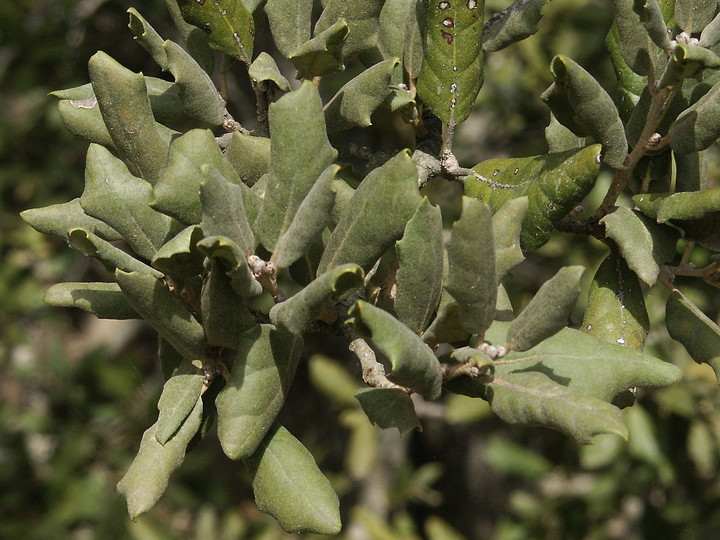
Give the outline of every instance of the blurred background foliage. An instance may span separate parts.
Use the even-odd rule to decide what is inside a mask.
[[[75,311],[46,308],[41,299],[47,286],[58,281],[103,280],[103,270],[53,238],[42,236],[20,222],[20,210],[69,200],[82,193],[85,143],[66,132],[48,92],[87,83],[87,59],[100,48],[133,70],[158,75],[158,70],[130,37],[125,10],[133,4],[120,0],[18,0],[0,3],[0,188],[4,202],[0,209],[0,368],[0,538],[52,539],[278,539],[291,537],[254,507],[244,468],[226,459],[214,439],[198,445],[188,456],[156,508],[132,523],[114,486],[131,461],[143,431],[156,419],[155,403],[163,383],[155,358],[156,339],[146,327],[134,321],[100,321]],[[650,353],[677,364],[685,371],[685,381],[672,387],[639,395],[637,404],[625,412],[631,435],[627,444],[609,435],[584,448],[553,431],[507,426],[496,420],[483,401],[448,394],[439,402],[416,404],[424,429],[401,438],[396,431],[380,431],[370,425],[353,396],[360,379],[351,359],[326,337],[310,340],[288,403],[300,404],[282,413],[281,421],[311,449],[341,496],[346,538],[454,540],[480,538],[503,540],[535,538],[561,539],[720,538],[720,394],[709,367],[693,364],[681,346],[669,338],[661,322],[667,292],[656,287],[646,300],[653,325],[646,347]],[[555,54],[566,54],[593,73],[612,94],[614,76],[602,45],[612,20],[610,0],[555,0],[546,6],[538,35],[491,57],[476,110],[459,129],[455,152],[466,167],[489,157],[523,156],[546,152],[543,131],[550,115],[538,96],[552,83],[548,64]],[[519,307],[563,264],[585,264],[588,282],[606,249],[592,240],[559,234],[516,271],[514,304]],[[679,287],[717,321],[720,311],[717,291],[691,280],[678,280]],[[136,5],[163,36],[176,36],[160,0]],[[487,0],[489,12],[502,10],[509,2]],[[596,207],[603,192],[598,186],[588,207]],[[392,124],[382,126],[392,138]]]

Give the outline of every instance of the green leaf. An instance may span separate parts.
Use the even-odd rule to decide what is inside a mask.
[[[254,277],[248,265],[246,255],[243,251],[234,241],[227,237],[223,236],[212,236],[206,237],[197,244],[198,249],[208,257],[222,262],[226,270],[227,274],[231,279],[231,283],[234,290],[243,297],[248,297],[260,295],[263,291],[262,286]]]
[[[468,334],[460,320],[460,306],[447,291],[443,291],[435,319],[432,322],[422,335],[423,341],[434,347],[441,343],[450,343],[463,341],[467,338]]]
[[[151,262],[152,266],[167,275],[181,280],[193,277],[202,273],[204,256],[199,251],[196,245],[203,238],[201,229],[196,224],[186,228],[160,248]]]
[[[104,52],[98,52],[89,60],[89,73],[95,95],[98,101],[104,122],[113,141],[113,146],[119,156],[126,164],[133,175],[138,176],[152,184],[156,182],[166,165],[169,142],[157,127],[151,108],[143,75],[134,73],[122,66]]]
[[[597,398],[577,393],[559,384],[549,376],[540,372],[516,372],[503,377],[496,377],[494,381],[488,385],[487,398],[493,411],[504,421],[512,424],[533,425],[541,425],[559,430],[582,444],[590,443],[593,436],[603,433],[612,433],[628,439],[628,431],[624,424],[621,410]]]
[[[58,102],[58,109],[61,117],[66,128],[73,134],[80,137],[88,142],[102,145],[109,148],[114,146],[113,140],[105,124],[96,98],[94,97],[79,99],[65,99]]]
[[[421,425],[417,417],[414,406],[409,394],[401,389],[395,388],[367,388],[357,392],[355,396],[370,421],[382,429],[397,428],[401,435],[405,434],[414,429],[421,430]]]
[[[481,337],[492,322],[495,311],[497,284],[492,217],[489,206],[473,198],[463,197],[461,218],[451,227],[451,235],[446,247],[448,256],[449,269],[445,288],[458,304],[460,321],[467,333],[476,333]]]
[[[203,166],[202,170],[206,178],[200,185],[200,195],[202,206],[202,220],[200,225],[206,237],[215,236],[224,236],[230,239],[238,245],[245,255],[254,253],[255,243],[253,232],[245,214],[243,191],[243,186],[229,182],[212,166]]]
[[[676,88],[682,85],[685,78],[700,78],[705,69],[716,69],[720,68],[720,56],[709,50],[702,47],[685,44],[679,44],[674,48],[666,69],[659,82],[659,89],[669,87]]]
[[[171,141],[167,167],[154,186],[154,199],[152,206],[159,211],[174,217],[186,224],[198,224],[202,216],[200,193],[200,187],[203,180],[202,166],[207,164],[213,166],[227,179],[235,179],[235,171],[224,158],[211,131],[204,129],[192,129]]]
[[[524,252],[534,251],[547,242],[551,235],[554,225],[564,218],[576,204],[580,203],[593,187],[599,171],[600,145],[593,145],[585,148],[524,158],[493,159],[482,162],[473,168],[476,174],[469,176],[465,183],[465,193],[488,204],[496,212],[509,200],[525,196],[529,199],[527,215],[522,225],[521,246]]]
[[[256,83],[267,81],[274,83],[282,92],[290,92],[290,86],[288,81],[281,73],[275,61],[270,55],[262,51],[249,67],[248,74]]]
[[[177,0],[165,0],[164,2],[168,10],[174,24],[179,31],[186,45],[187,50],[192,56],[203,68],[208,73],[213,73],[215,65],[215,55],[209,45],[207,34],[199,28],[188,23],[184,20]]]
[[[613,0],[615,19],[615,24],[618,30],[620,52],[625,62],[633,72],[644,77],[648,76],[651,72],[657,75],[660,68],[666,66],[666,60],[662,52],[654,43],[638,15],[633,9],[634,0]]]
[[[713,370],[720,382],[720,328],[687,298],[680,291],[674,290],[668,298],[666,309],[666,326],[671,337],[683,344],[690,355],[697,363],[707,363]]]
[[[329,482],[318,468],[310,452],[282,426],[275,425],[262,442],[257,452],[246,462],[251,476],[256,503],[261,511],[271,514],[287,532],[309,532],[321,534],[337,534],[341,528],[338,499]]]
[[[720,137],[720,116],[718,112],[720,108],[720,83],[717,83],[703,96],[680,114],[670,128],[668,133],[671,149],[680,154],[687,154],[708,148]]]
[[[495,361],[495,378],[503,379],[512,374],[539,372],[549,377],[558,384],[568,387],[573,393],[611,402],[616,395],[632,387],[660,387],[669,385],[679,380],[682,374],[678,368],[671,364],[629,348],[609,343],[573,329],[565,328],[531,349],[523,352],[510,351],[505,357]],[[486,341],[497,346],[506,344],[506,336],[509,323],[495,322],[486,335]]]
[[[345,19],[340,19],[331,26],[318,33],[317,28],[315,37],[299,46],[288,58],[296,68],[298,79],[310,79],[343,70],[342,47],[348,35],[349,27]]]
[[[105,148],[91,143],[87,153],[85,176],[85,189],[80,199],[80,203],[85,213],[105,222],[122,235],[136,254],[145,259],[149,260],[153,258],[157,251],[174,232],[174,221],[169,217],[155,211],[149,206],[152,199],[152,186],[131,174],[126,165]]]
[[[218,413],[218,435],[225,455],[235,460],[249,458],[256,450],[272,425],[283,404],[289,390],[302,349],[302,338],[264,323],[255,327],[241,336],[236,349],[229,354],[232,364],[230,376],[215,401]]]
[[[409,79],[416,79],[421,71],[424,53],[425,15],[424,2],[421,0],[410,0],[408,16],[403,26],[405,39],[404,43],[403,66],[404,70],[407,74]],[[385,38],[381,32],[381,49]]]
[[[274,324],[285,328],[294,334],[300,335],[307,331],[311,324],[322,312],[324,308],[339,301],[349,293],[363,285],[364,272],[357,264],[345,264],[334,268],[321,275],[294,296],[273,306],[269,314],[271,320]]]
[[[132,519],[151,509],[163,494],[168,484],[169,478],[173,471],[179,467],[184,459],[187,446],[199,429],[202,415],[202,400],[198,399],[193,409],[173,438],[163,445],[156,440],[157,423],[150,427],[143,435],[139,450],[129,469],[117,485],[117,491],[126,498],[129,514]]]
[[[226,158],[234,168],[238,176],[245,185],[252,186],[265,174],[269,172],[270,162],[271,142],[269,138],[246,135],[236,131],[231,134],[230,140],[224,153]]]
[[[311,24],[313,5],[313,0],[267,0],[264,8],[273,38],[278,49],[283,56],[290,57],[296,49],[311,38]]]
[[[415,333],[420,334],[426,327],[433,313],[437,308],[442,293],[443,271],[443,256],[442,219],[439,207],[432,206],[425,197],[407,224],[402,239],[396,243],[396,251],[399,265],[396,276],[397,288],[394,303],[394,308],[398,319]]]
[[[656,46],[663,50],[668,51],[672,50],[673,46],[668,35],[668,30],[659,5],[656,0],[634,0],[633,5],[633,11],[637,13],[648,35]]]
[[[75,307],[93,314],[99,318],[116,319],[133,319],[139,316],[129,305],[117,284],[100,282],[82,283],[76,282],[74,283],[61,283],[53,285],[48,289],[43,299],[49,305],[61,307]]]
[[[675,0],[675,8],[674,13],[677,24],[683,31],[689,34],[693,34],[701,32],[710,22],[714,17],[718,4],[717,0]]]
[[[426,2],[427,25],[422,69],[417,82],[417,94],[443,122],[457,124],[465,120],[470,113],[483,82],[483,64],[482,41],[484,0],[473,0],[466,2]]]
[[[393,74],[392,83],[402,83],[404,69],[402,64],[407,46],[412,46],[412,38],[408,33],[406,27],[408,18],[415,9],[419,0],[385,0],[379,15],[379,29],[378,46],[385,61],[395,58],[399,60],[400,67]],[[418,39],[417,44],[422,55],[422,43]]]
[[[23,211],[19,215],[25,222],[39,232],[59,237],[67,241],[69,237],[69,231],[76,228],[80,228],[108,241],[120,240],[122,236],[110,226],[105,223],[86,214],[80,204],[80,199],[76,198],[68,202]]]
[[[335,202],[335,176],[340,169],[338,165],[331,164],[323,172],[300,204],[292,221],[287,229],[278,240],[273,253],[272,260],[278,268],[286,268],[303,256],[330,223],[332,216],[331,212]]]
[[[127,273],[118,269],[115,273],[116,280],[132,308],[155,329],[159,335],[163,338],[186,359],[203,359],[206,354],[206,344],[203,329],[188,309],[181,304],[179,298],[171,292],[164,283],[152,275],[135,272]]]
[[[329,0],[315,26],[315,34],[322,32],[342,19],[348,23],[348,36],[342,47],[342,57],[345,62],[357,53],[372,49],[378,44],[379,16],[384,0],[366,0],[362,2],[348,2],[344,0]]]
[[[623,259],[610,253],[597,270],[592,282],[581,328],[583,332],[609,343],[616,343],[641,352],[649,329],[649,320],[643,296],[643,292],[637,276],[630,269]]]
[[[379,257],[401,237],[407,222],[411,219],[422,199],[418,190],[417,168],[408,150],[403,150],[384,164],[370,172],[358,187],[328,241],[318,269],[318,275],[336,266],[349,262],[359,264],[365,271],[369,270]]]
[[[355,126],[366,127],[371,125],[371,115],[386,99],[390,92],[390,82],[393,71],[399,62],[396,57],[376,64],[365,70],[344,85],[324,108],[325,117],[329,132],[345,130]]]
[[[525,308],[512,323],[508,331],[507,340],[507,347],[512,350],[521,352],[530,349],[567,326],[568,318],[577,301],[580,290],[580,280],[585,268],[581,266],[570,266],[561,268],[554,277],[543,284],[536,294]]]
[[[178,0],[182,16],[187,22],[200,28],[207,33],[210,46],[228,55],[235,57],[249,65],[253,54],[253,44],[255,30],[253,16],[241,1],[223,0]]]
[[[120,269],[128,272],[135,271],[160,278],[162,274],[111,243],[84,229],[76,228],[70,230],[68,236],[68,244],[86,256],[94,258],[100,261],[107,270],[112,271],[116,269]]]
[[[591,75],[571,59],[558,54],[550,65],[556,82],[541,96],[552,110],[556,118],[578,136],[590,135],[603,145],[603,161],[615,169],[622,166],[628,151],[628,145],[623,124],[616,107],[609,95]]]
[[[360,335],[370,338],[389,360],[393,369],[388,375],[388,379],[397,384],[413,389],[429,399],[435,399],[440,395],[442,379],[440,364],[430,348],[413,332],[387,312],[363,301],[358,301],[349,311],[350,318],[348,321]]]
[[[537,25],[542,16],[541,9],[545,4],[545,0],[517,0],[508,7],[495,15],[485,23],[482,38],[482,47],[485,52],[495,52],[535,34],[539,30]]]
[[[499,208],[492,218],[492,227],[495,250],[497,283],[501,282],[505,275],[525,259],[520,244],[520,239],[522,228],[528,209],[529,201],[527,197],[521,197],[516,199],[511,199]]]
[[[241,295],[233,288],[231,279],[224,264],[219,261],[213,261],[202,286],[201,297],[202,322],[208,342],[216,346],[237,349],[244,333],[254,327],[256,323],[255,319],[247,308]]]
[[[639,207],[642,212],[651,217],[656,218],[658,222],[662,223],[672,220],[686,220],[704,217],[717,211],[720,206],[720,187],[694,192],[647,194],[640,194],[633,197],[633,202]]]
[[[720,41],[720,14],[718,14],[703,28],[700,36],[699,45],[706,48],[714,48]]]
[[[156,424],[155,439],[164,446],[176,434],[195,407],[200,398],[204,377],[202,371],[194,365],[193,360],[185,359],[165,383],[158,404],[159,416]]]
[[[624,259],[632,270],[646,283],[652,286],[656,281],[660,271],[660,266],[673,259],[679,235],[676,230],[664,225],[659,224],[641,214],[624,207],[619,207],[599,221],[605,225],[607,236],[616,242]]]
[[[299,89],[284,96],[270,106],[269,113],[270,128],[272,132],[270,178],[255,223],[254,229],[265,247],[270,250],[274,250],[277,241],[289,228],[301,204],[319,177],[337,156],[337,152],[330,144],[327,138],[321,100],[316,86],[310,82],[304,82]]]
[[[326,396],[336,405],[343,408],[356,408],[357,406],[355,395],[358,389],[358,383],[348,372],[340,362],[319,354],[312,355],[308,362],[308,374],[313,386]]]
[[[627,63],[621,52],[621,47],[619,34],[617,24],[613,24],[610,29],[605,42],[617,79],[617,88],[619,95],[616,99],[621,118],[625,121],[628,119],[647,84],[647,78],[639,75],[633,71]]]

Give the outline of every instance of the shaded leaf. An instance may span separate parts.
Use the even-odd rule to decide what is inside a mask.
[[[25,222],[39,232],[59,237],[67,241],[69,237],[69,231],[76,228],[85,230],[103,239],[110,241],[120,240],[122,236],[110,226],[105,223],[86,214],[80,204],[80,199],[76,198],[68,202],[23,211],[19,215]]]
[[[503,204],[492,217],[492,227],[495,250],[497,283],[499,283],[507,273],[524,260],[524,256],[520,244],[520,237],[524,220],[528,210],[529,201],[527,197],[521,197],[516,199],[512,199]]]
[[[714,17],[718,4],[717,0],[675,0],[675,6],[674,13],[677,24],[681,29],[689,34],[701,32],[710,22]]]
[[[559,384],[545,374],[538,372],[520,372],[497,378],[488,385],[487,397],[493,411],[504,421],[512,424],[541,425],[558,430],[572,437],[579,443],[590,443],[593,436],[602,433],[612,433],[628,439],[628,431],[624,424],[621,410],[597,398],[577,393]]]
[[[629,347],[641,352],[649,329],[649,320],[643,296],[643,292],[637,277],[619,256],[609,254],[597,270],[592,282],[581,328],[583,332],[607,342]]]
[[[708,48],[714,48],[720,41],[720,13],[714,17],[702,30],[698,44],[703,47]]]
[[[89,73],[95,95],[98,101],[104,122],[113,141],[113,146],[119,156],[126,164],[132,174],[154,184],[166,166],[169,141],[164,138],[158,128],[151,109],[144,77],[125,68],[105,53],[101,51],[93,55],[89,62]]]
[[[425,2],[427,23],[422,68],[417,81],[417,94],[444,123],[460,123],[468,117],[483,82],[483,64],[482,41],[484,0],[478,1],[473,0],[469,2]]]
[[[528,252],[539,248],[549,239],[554,225],[566,216],[591,190],[599,172],[600,145],[592,145],[585,148],[524,158],[493,159],[482,162],[473,168],[476,174],[469,176],[465,183],[465,193],[488,204],[496,212],[509,200],[525,196],[529,199],[527,215],[523,223],[520,240],[523,251]]]
[[[197,244],[198,249],[208,257],[222,262],[231,281],[232,286],[235,291],[242,296],[247,297],[260,295],[263,291],[262,286],[254,277],[248,265],[246,255],[236,243],[230,239],[224,236],[211,236],[206,237]]]
[[[442,293],[443,267],[442,219],[440,209],[431,205],[425,197],[407,224],[402,239],[396,243],[396,251],[399,265],[396,276],[397,288],[394,303],[394,308],[398,319],[418,335],[423,331],[437,307]]]
[[[158,404],[159,416],[156,424],[155,437],[160,444],[165,445],[176,434],[193,410],[200,399],[204,376],[201,370],[189,359],[184,359],[180,365],[165,383]]]
[[[516,351],[525,351],[534,347],[541,342],[567,326],[568,318],[577,301],[580,290],[580,280],[584,270],[583,266],[568,266],[560,269],[555,276],[543,284],[529,303],[513,322],[508,330],[507,339],[507,348]]]
[[[651,72],[659,76],[658,70],[666,65],[666,61],[661,51],[652,40],[637,14],[633,9],[633,0],[613,0],[615,19],[615,24],[618,30],[620,52],[625,62],[633,72],[644,77],[648,76]]]
[[[473,198],[463,197],[462,204],[462,213],[459,220],[454,223],[451,229],[451,235],[446,247],[449,267],[445,288],[459,305],[459,319],[464,329],[469,333],[477,333],[481,338],[492,322],[495,310],[497,285],[492,217],[489,206]]]
[[[388,375],[388,379],[397,384],[411,388],[429,399],[436,399],[440,394],[442,378],[440,364],[430,348],[415,334],[391,315],[383,310],[363,301],[358,301],[349,311],[350,318],[348,321],[360,335],[370,338],[374,343],[390,361],[393,370]]]
[[[329,482],[318,468],[311,453],[282,426],[275,425],[262,442],[257,452],[246,462],[251,476],[255,499],[259,509],[272,515],[286,531],[299,532],[312,532],[320,534],[337,534],[341,528],[338,499]]]
[[[500,50],[514,43],[522,40],[536,33],[538,29],[537,25],[542,15],[541,10],[545,4],[545,0],[516,0],[509,7],[493,16],[485,23],[482,38],[482,47],[485,52],[492,52]]]
[[[654,284],[660,271],[660,266],[673,259],[679,235],[675,229],[657,223],[639,213],[624,207],[619,207],[599,221],[606,226],[606,234],[616,242],[624,259],[632,270],[648,285]]]
[[[409,9],[406,21],[402,28],[404,28],[404,43],[403,66],[404,69],[410,79],[417,79],[422,67],[424,52],[424,45],[425,23],[426,19],[424,6],[424,2],[420,0],[409,0]],[[381,49],[383,45],[383,41],[381,41]]]
[[[720,56],[706,48],[682,43],[674,47],[666,69],[662,77],[659,82],[659,88],[671,87],[672,88],[678,88],[686,78],[699,78],[706,69],[716,69],[720,68]]]
[[[271,309],[269,315],[271,320],[275,325],[284,327],[294,334],[303,334],[328,305],[336,303],[350,292],[362,286],[364,274],[361,268],[354,264],[345,264],[334,268],[319,276],[298,293],[285,301],[275,304]]]
[[[717,112],[720,108],[720,83],[718,83],[696,102],[682,112],[670,128],[668,135],[672,149],[679,154],[687,154],[707,148],[720,137],[720,117]]]
[[[192,56],[203,68],[208,73],[213,73],[215,64],[215,55],[209,45],[207,34],[199,28],[186,22],[183,17],[177,0],[163,0],[174,24],[179,31],[186,45],[188,51]]]
[[[296,68],[298,79],[310,79],[343,70],[344,66],[341,55],[343,45],[347,37],[349,28],[347,23],[344,19],[340,19],[331,26],[318,33],[317,28],[315,37],[299,46],[288,58]]]
[[[117,284],[100,282],[83,283],[73,282],[52,285],[45,294],[43,301],[53,306],[78,308],[93,314],[102,319],[133,319],[139,316],[129,305]]]
[[[397,428],[401,435],[414,429],[421,430],[421,426],[416,414],[414,406],[409,394],[399,388],[368,388],[358,391],[355,396],[370,421],[382,429]]]
[[[236,131],[231,134],[230,140],[224,153],[225,157],[230,163],[243,183],[249,186],[253,186],[264,174],[268,173],[270,165],[270,159],[271,143],[269,138],[246,135]]]
[[[394,68],[399,64],[396,57],[376,64],[365,70],[344,85],[324,108],[325,117],[329,132],[348,129],[354,126],[366,127],[371,125],[371,115],[385,100],[390,93],[390,81]]]
[[[550,66],[556,81],[541,97],[548,105],[559,122],[566,126],[578,136],[590,135],[603,145],[602,160],[612,167],[618,168],[622,166],[628,151],[628,145],[623,124],[616,107],[609,95],[591,75],[571,59],[558,54],[553,60]]]
[[[626,121],[632,112],[639,100],[641,95],[647,84],[647,78],[639,75],[633,71],[627,63],[621,52],[621,46],[618,28],[615,22],[611,27],[605,42],[617,79],[617,88],[619,95],[616,99],[621,118]]]
[[[378,46],[385,60],[398,59],[400,66],[393,74],[392,83],[402,83],[404,70],[403,63],[406,46],[412,46],[412,40],[414,36],[408,35],[407,31],[398,31],[406,28],[406,24],[411,12],[415,10],[418,0],[385,0],[379,15],[379,29]],[[422,55],[422,44],[418,39],[417,44]]]
[[[226,384],[215,399],[218,415],[218,437],[225,454],[234,460],[250,458],[270,429],[283,404],[292,382],[302,348],[302,338],[263,323],[241,335],[236,349],[228,352],[228,359],[231,364],[231,372]]]
[[[126,498],[129,514],[132,519],[152,508],[165,491],[171,474],[183,462],[187,445],[198,430],[202,415],[202,400],[198,400],[194,408],[174,437],[163,446],[156,439],[157,423],[144,432],[138,453],[127,472],[117,485],[117,491]]]
[[[181,304],[179,298],[170,291],[167,286],[154,276],[137,272],[131,272],[127,273],[121,270],[116,270],[115,277],[128,302],[138,314],[150,324],[157,332],[163,338],[186,359],[201,359],[205,357],[206,351],[206,344],[203,329],[188,309]]]
[[[87,214],[105,222],[124,237],[135,253],[147,260],[152,259],[158,250],[173,233],[174,223],[171,218],[155,211],[149,206],[152,199],[152,186],[131,174],[126,165],[105,148],[99,145],[91,144],[87,153],[85,176],[85,188],[80,200],[80,205]]]
[[[413,215],[422,200],[418,191],[417,169],[408,150],[403,150],[384,164],[370,172],[358,187],[328,241],[318,269],[318,275],[343,263],[354,262],[367,271],[375,262],[403,233],[406,223]]]
[[[707,363],[713,370],[720,382],[720,328],[687,298],[680,291],[674,290],[668,298],[666,309],[666,326],[671,337],[683,344],[690,355],[697,363]]]
[[[277,241],[289,228],[298,209],[318,178],[337,156],[337,152],[330,144],[327,138],[321,100],[316,86],[310,82],[304,82],[299,89],[283,96],[269,107],[269,118],[272,135],[271,142],[271,154],[270,177],[255,223],[254,229],[265,247],[270,250],[274,250]]]
[[[273,253],[272,259],[278,268],[286,268],[302,257],[330,223],[332,216],[332,209],[335,203],[335,176],[339,170],[340,166],[331,164],[323,172],[300,204],[292,221],[287,229],[278,240]]]
[[[253,46],[255,29],[252,15],[241,1],[223,0],[203,1],[195,0],[177,0],[183,17],[187,22],[200,28],[207,33],[210,46],[224,53],[237,58],[249,65],[253,54]]]
[[[283,56],[288,57],[301,45],[311,38],[311,21],[313,5],[313,0],[267,0],[264,9],[275,44]]]
[[[640,21],[643,25],[648,35],[656,46],[663,50],[668,51],[672,49],[673,45],[670,40],[667,27],[660,7],[656,0],[633,0],[633,11],[638,14]]]
[[[107,270],[112,271],[116,269],[120,269],[126,271],[135,271],[152,276],[158,277],[162,277],[162,274],[109,242],[84,229],[77,228],[69,230],[68,244],[86,256],[94,258],[100,261]]]
[[[270,55],[262,51],[249,67],[248,74],[256,83],[267,81],[274,83],[281,91],[288,92],[290,91],[289,81],[282,75],[275,61]]]
[[[111,149],[114,144],[113,140],[105,124],[96,98],[92,97],[85,99],[73,99],[61,100],[58,104],[58,109],[66,129],[75,135],[80,137],[88,142],[100,144]]]
[[[151,262],[152,266],[165,274],[182,280],[202,273],[204,256],[197,250],[197,244],[203,237],[201,229],[194,225],[186,228],[160,248]]]
[[[308,362],[308,371],[310,380],[317,389],[331,400],[334,404],[344,408],[356,408],[357,406],[355,395],[358,390],[358,383],[339,362],[322,355],[316,354],[311,356]]]
[[[344,0],[329,0],[315,26],[315,33],[322,32],[343,18],[347,22],[349,32],[346,40],[342,47],[342,56],[344,61],[358,53],[374,48],[377,44],[379,25],[379,16],[384,0],[366,0],[362,2],[348,2]]]

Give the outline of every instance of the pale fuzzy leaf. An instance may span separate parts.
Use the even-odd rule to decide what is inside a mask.
[[[160,248],[151,262],[152,266],[167,275],[182,279],[193,277],[202,273],[204,257],[197,248],[197,244],[203,237],[201,229],[196,224],[186,228]]]
[[[524,221],[527,214],[529,202],[528,197],[521,197],[516,199],[511,199],[499,208],[492,218],[492,229],[494,238],[496,265],[497,283],[501,282],[504,276],[525,259],[520,244],[520,237]]]
[[[105,268],[111,271],[118,269],[129,272],[139,272],[157,278],[162,277],[162,273],[157,271],[131,255],[107,241],[86,230],[77,228],[69,231],[68,240],[68,244],[75,249],[87,256],[99,260]]]
[[[224,236],[213,236],[202,239],[197,245],[198,249],[208,257],[221,262],[231,280],[232,287],[239,294],[244,297],[256,296],[261,294],[263,290],[262,286],[254,277],[248,265],[247,259],[245,254],[237,244],[230,239]]]
[[[55,284],[48,289],[43,299],[47,304],[54,306],[78,308],[93,314],[99,318],[116,319],[133,319],[138,317],[137,313],[131,308],[121,291],[118,285],[114,283],[96,282],[84,283],[75,282]]]
[[[62,203],[39,208],[26,210],[20,213],[20,217],[29,225],[39,232],[59,237],[66,241],[68,240],[69,231],[76,228],[85,230],[105,240],[112,241],[120,240],[122,236],[110,226],[105,223],[86,214],[80,204],[80,199],[76,198],[66,203]]]
[[[344,66],[341,56],[342,47],[347,37],[349,28],[347,23],[344,19],[340,19],[331,26],[316,34],[314,38],[300,45],[288,58],[296,68],[298,79],[310,79],[343,70]]]
[[[155,437],[160,444],[165,445],[176,434],[195,407],[200,398],[204,377],[202,371],[196,367],[191,359],[184,359],[181,364],[171,377],[165,383],[158,404],[159,415],[156,425]]]
[[[500,50],[514,43],[522,40],[536,33],[538,29],[537,25],[542,15],[541,10],[547,0],[517,0],[506,9],[490,18],[485,24],[482,39],[483,51],[492,52]]]
[[[342,57],[345,62],[356,54],[373,48],[377,45],[379,26],[379,16],[384,0],[365,0],[361,2],[348,2],[344,0],[330,0],[325,4],[325,8],[315,26],[315,34],[322,32],[340,20],[346,20],[348,27],[347,39],[342,46]]]
[[[255,82],[260,82],[269,81],[275,84],[282,92],[290,92],[290,86],[288,81],[281,73],[275,61],[270,55],[265,52],[261,52],[251,65],[248,71],[248,73]]]
[[[367,388],[356,393],[355,397],[360,403],[369,420],[382,429],[397,428],[401,436],[414,429],[420,430],[421,426],[416,414],[414,406],[409,394],[401,389],[393,388]]]
[[[311,22],[313,6],[313,0],[267,0],[264,9],[276,46],[283,56],[289,57],[298,47],[310,39],[311,35]]]

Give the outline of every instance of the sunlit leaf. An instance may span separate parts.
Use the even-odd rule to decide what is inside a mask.
[[[343,70],[344,66],[342,58],[342,48],[348,34],[349,28],[347,22],[343,19],[339,19],[329,27],[318,33],[316,28],[316,36],[299,46],[288,58],[297,69],[297,79],[310,79]]]
[[[276,45],[282,55],[288,57],[301,45],[311,38],[311,22],[313,6],[313,0],[267,0],[263,9],[267,16],[269,25]]]
[[[48,289],[43,299],[48,305],[78,308],[93,314],[99,318],[118,319],[132,319],[138,317],[137,313],[131,308],[117,284],[113,283],[96,282],[86,283],[73,282],[55,284]]]
[[[348,2],[344,0],[329,0],[325,5],[324,9],[315,26],[315,34],[325,31],[341,19],[347,22],[348,28],[348,36],[342,47],[342,57],[346,61],[358,53],[374,48],[378,42],[379,18],[380,11],[384,2],[383,0],[365,0],[361,2]]]
[[[122,236],[110,226],[105,223],[86,214],[80,204],[80,199],[76,198],[66,203],[57,204],[44,207],[26,210],[20,213],[20,217],[29,225],[41,233],[57,236],[67,241],[70,230],[77,228],[83,229],[109,241],[121,240]]]
[[[158,404],[159,415],[156,425],[155,437],[160,444],[164,445],[176,434],[195,407],[200,397],[204,377],[202,372],[190,359],[185,359],[165,383]]]
[[[251,65],[248,71],[249,76],[257,83],[262,82],[269,81],[273,83],[281,90],[289,93],[290,89],[289,83],[286,78],[282,75],[275,61],[270,55],[265,52],[261,52]]]

